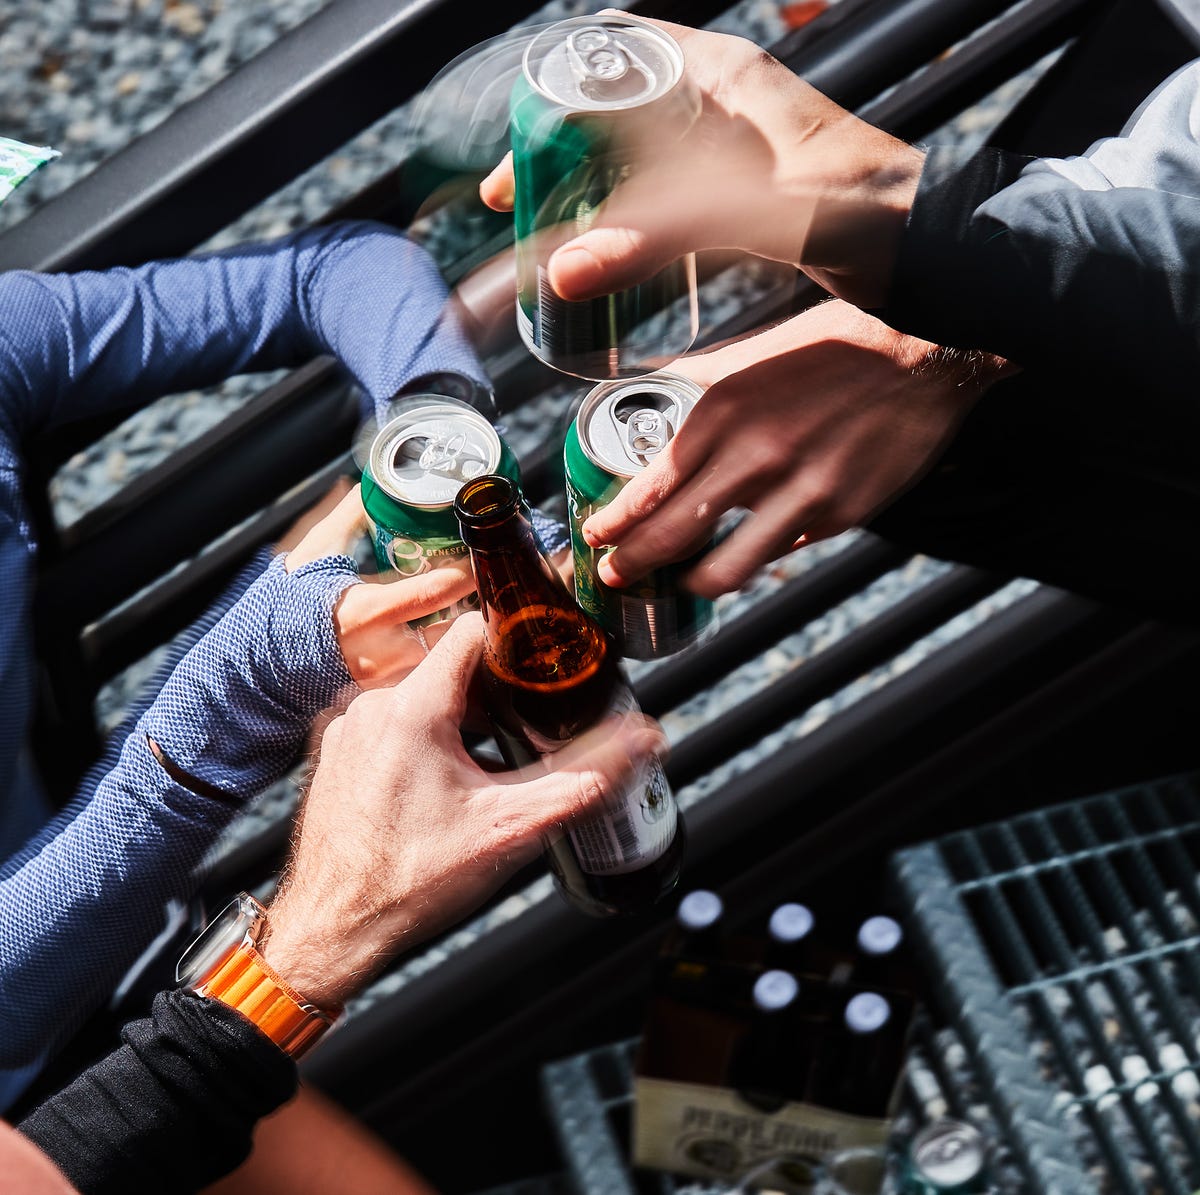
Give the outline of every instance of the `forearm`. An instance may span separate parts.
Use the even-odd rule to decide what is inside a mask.
[[[419,247],[386,226],[357,222],[313,228],[274,242],[240,247],[209,256],[151,263],[138,268],[56,275],[15,272],[0,276],[0,300],[7,317],[0,334],[0,400],[16,431],[24,434],[107,409],[129,408],[165,393],[205,386],[241,372],[292,366],[324,353],[336,354],[376,402],[386,399],[414,375],[436,369],[453,369],[482,377],[476,358],[447,305],[445,288],[434,263]]]
[[[124,1045],[30,1114],[19,1126],[85,1195],[159,1195],[194,1191],[233,1169],[248,1155],[255,1123],[295,1094],[297,1082],[294,1063],[240,1014],[220,1004],[182,991],[157,996],[150,1018],[129,1024],[122,1034]]]
[[[1192,375],[1200,362],[1200,332],[1192,316],[1200,300],[1200,198],[1146,189],[1084,190],[1044,170],[1019,174],[1026,161],[986,150],[966,164],[952,151],[932,151],[902,246],[885,319],[903,330],[944,344],[987,349],[1026,366],[1079,376],[1086,373],[1132,382],[1153,362],[1157,386],[1169,387]],[[1131,312],[1138,335],[1128,335]]]
[[[21,1064],[54,1045],[95,1007],[158,929],[165,900],[191,892],[198,863],[242,803],[282,775],[295,760],[313,718],[351,684],[332,628],[332,607],[354,576],[350,562],[335,556],[287,573],[278,559],[181,661],[126,738],[118,762],[99,782],[90,801],[77,805],[0,872],[0,1067]],[[149,739],[159,744],[178,770],[174,781],[151,755]],[[53,992],[54,1019],[44,1015]]]
[[[154,760],[144,739],[135,734],[127,739],[117,766],[103,778],[89,802],[0,883],[0,1068],[20,1066],[57,1047],[102,1001],[160,927],[167,899],[187,895],[196,885],[196,868],[237,807],[203,798],[173,782]]]

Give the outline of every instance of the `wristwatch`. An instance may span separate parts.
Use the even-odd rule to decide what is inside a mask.
[[[243,891],[219,913],[181,957],[176,969],[176,981],[206,998],[217,1000],[237,1010],[294,1060],[300,1057],[333,1025],[337,1015],[312,1006],[269,966],[257,948],[267,924],[267,910],[253,897]]]

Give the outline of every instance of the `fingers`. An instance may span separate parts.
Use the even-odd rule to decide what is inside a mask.
[[[513,210],[514,196],[513,156],[511,150],[480,184],[479,189],[480,198],[486,206],[500,212],[507,212]]]
[[[652,168],[620,184],[604,202],[591,229],[556,250],[549,259],[548,274],[552,286],[563,299],[577,301],[613,293],[646,280],[691,249],[707,247],[705,234],[698,228],[704,224],[707,214],[692,190],[692,198],[685,196],[676,179],[664,178],[659,170]],[[673,197],[671,202],[663,203],[663,194]]]
[[[473,612],[458,617],[402,686],[408,699],[416,698],[431,721],[443,720],[451,724],[456,731],[466,713],[468,688],[483,652],[482,616]]]
[[[291,572],[303,565],[328,556],[346,553],[356,539],[366,531],[367,521],[359,487],[355,485],[338,503],[334,508],[307,531],[296,546],[289,551],[285,563],[286,571]]]
[[[426,572],[408,576],[386,574],[357,588],[367,591],[365,595],[357,598],[364,612],[379,620],[394,621],[398,616],[410,621],[445,609],[474,590],[474,581],[468,560],[449,560]]]
[[[805,526],[819,522],[820,503],[810,498],[797,486],[784,488],[759,507],[756,513],[745,519],[727,539],[704,557],[702,561],[685,576],[684,583],[689,590],[701,597],[714,598],[742,587],[764,566],[791,551],[804,534]]]
[[[529,778],[512,773],[499,801],[503,823],[498,827],[507,850],[524,843],[536,845],[540,837],[582,817],[595,816],[624,796],[632,783],[645,773],[653,757],[664,758],[668,749],[666,737],[659,725],[639,714],[607,718],[567,747],[545,759],[551,770],[546,774]]]

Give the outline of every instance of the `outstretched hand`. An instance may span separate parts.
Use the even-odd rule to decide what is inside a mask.
[[[666,133],[634,164],[628,178],[604,201],[590,229],[557,249],[549,259],[549,281],[564,299],[579,300],[617,291],[645,279],[676,258],[695,250],[731,247],[804,268],[832,292],[866,307],[878,304],[887,292],[897,240],[913,198],[923,159],[922,153],[848,113],[749,40],[658,21],[649,21],[675,38],[683,48],[686,76],[701,94],[701,115],[677,141]],[[480,186],[482,201],[499,211],[512,209],[514,181],[510,154]]]
[[[740,506],[752,512],[723,543],[705,556],[687,575],[684,583],[697,594],[714,597],[742,586],[760,567],[795,548],[861,525],[929,470],[981,392],[1011,368],[999,358],[945,353],[930,343],[905,336],[848,304],[834,299],[760,333],[676,363],[671,369],[709,388],[662,455],[583,525],[584,537],[594,546],[615,545],[598,566],[602,581],[615,586],[626,585],[660,564],[688,557],[710,537],[723,513]]]
[[[640,715],[610,718],[528,772],[487,773],[466,752],[460,734],[469,684],[482,656],[482,620],[474,613],[459,619],[404,683],[360,694],[324,731],[318,764],[302,809],[294,855],[271,911],[271,935],[265,951],[269,963],[319,1007],[337,1007],[402,947],[412,945],[463,917],[541,849],[542,837],[582,814],[598,812],[651,755],[666,750],[661,730]]]

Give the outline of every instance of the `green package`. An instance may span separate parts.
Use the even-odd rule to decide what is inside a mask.
[[[61,155],[57,151],[48,147],[35,147],[0,136],[0,204],[4,201],[21,183],[47,162]]]

